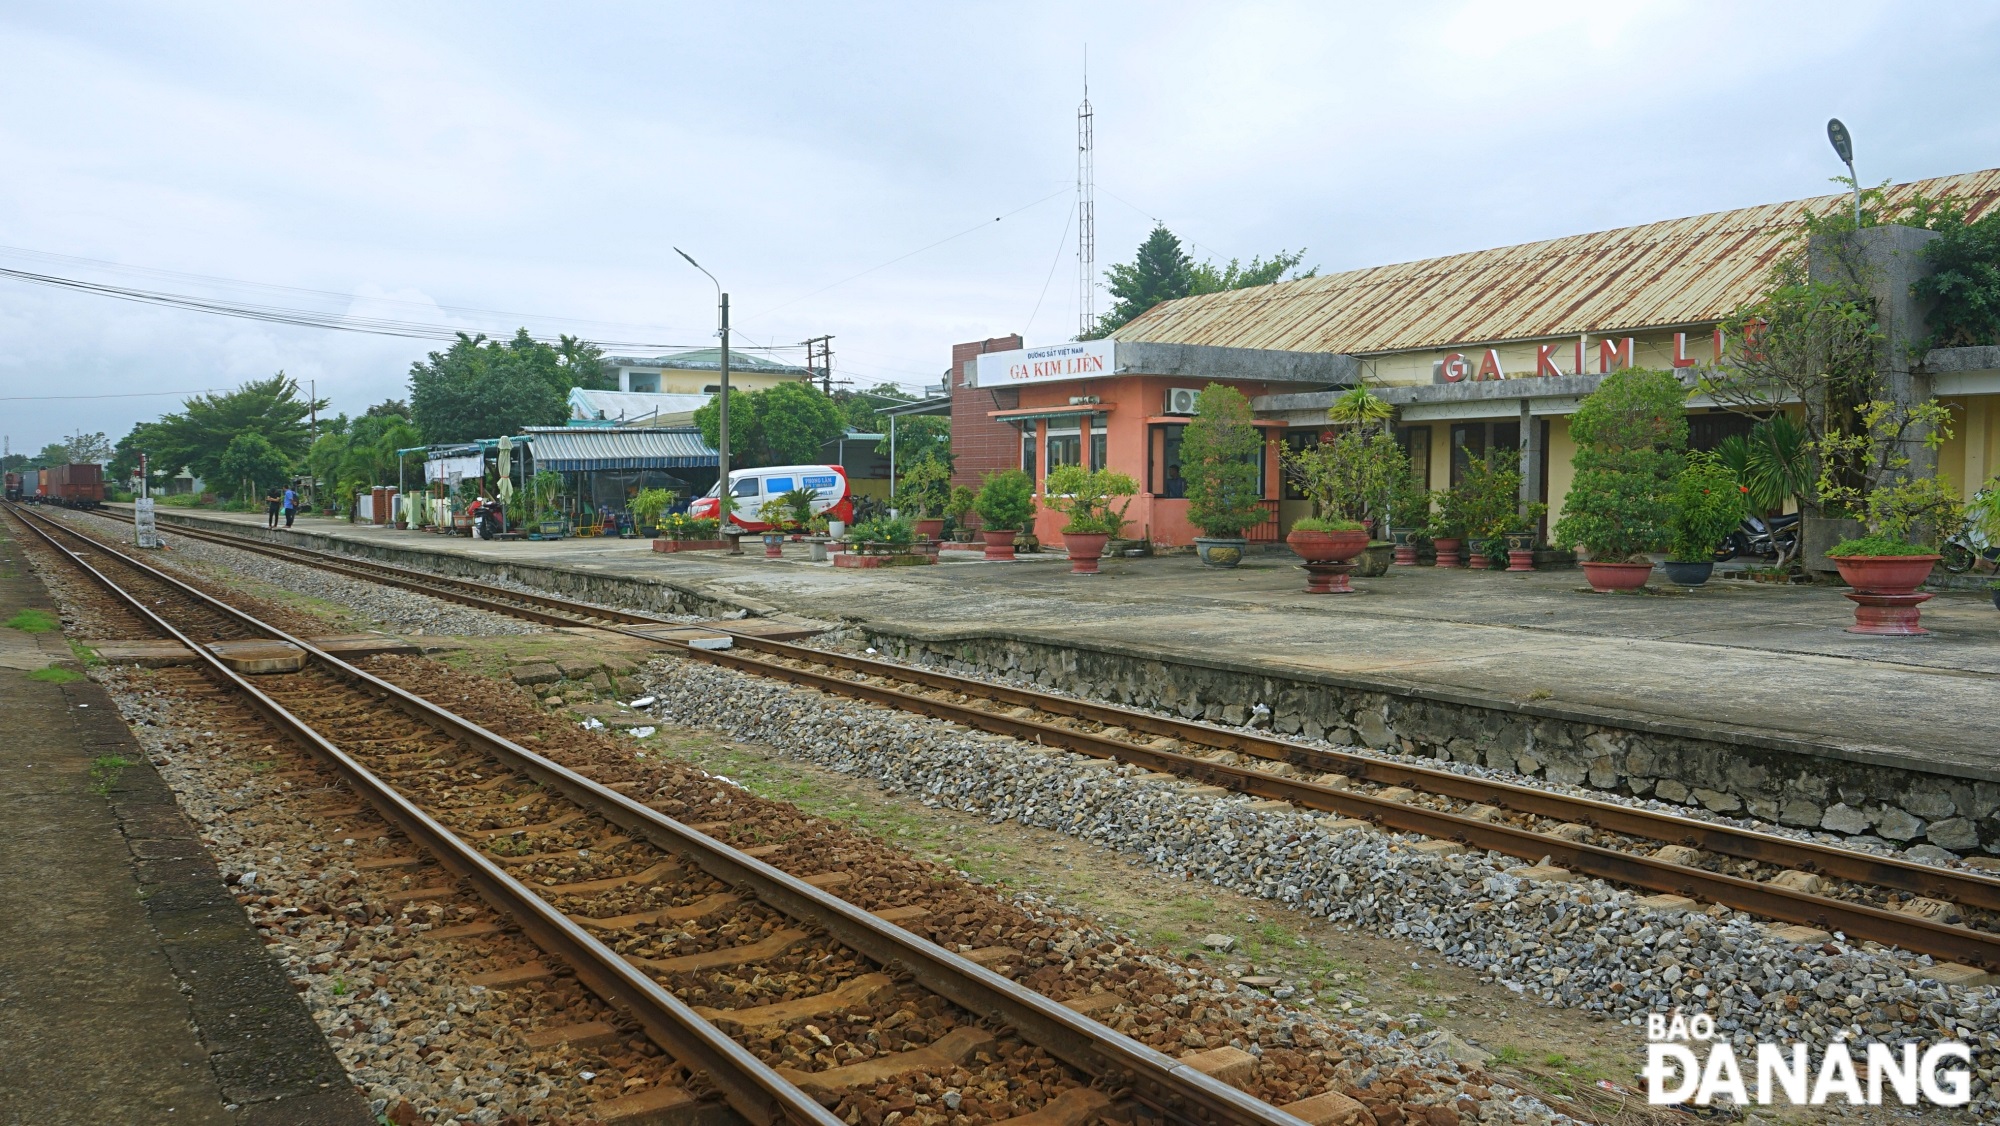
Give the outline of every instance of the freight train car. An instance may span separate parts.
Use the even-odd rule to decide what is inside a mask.
[[[5,499],[10,502],[20,502],[23,498],[24,492],[21,473],[7,472],[4,478]]]
[[[102,466],[94,463],[74,463],[42,470],[42,489],[41,502],[76,509],[94,509],[103,507],[105,498]]]

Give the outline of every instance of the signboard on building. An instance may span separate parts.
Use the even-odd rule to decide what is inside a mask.
[[[1096,340],[981,354],[977,358],[975,387],[995,388],[1109,376],[1115,372],[1115,340]]]

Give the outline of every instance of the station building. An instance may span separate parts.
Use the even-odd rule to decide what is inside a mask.
[[[1072,462],[1121,470],[1140,483],[1131,532],[1161,546],[1186,546],[1193,537],[1179,493],[1178,445],[1195,393],[1212,381],[1236,386],[1250,397],[1266,440],[1264,497],[1272,517],[1249,538],[1275,541],[1308,507],[1287,490],[1278,468],[1278,448],[1318,442],[1327,408],[1342,388],[1364,384],[1398,407],[1398,437],[1432,490],[1455,486],[1469,459],[1495,449],[1521,455],[1525,494],[1548,503],[1550,523],[1559,516],[1572,472],[1568,417],[1608,372],[1628,367],[1676,370],[1692,381],[1731,345],[1718,328],[1731,313],[1761,296],[1774,265],[1796,251],[1803,216],[1851,206],[1844,193],[1191,297],[1160,304],[1103,340],[1030,348],[1012,336],[955,347],[951,383],[956,476],[968,486],[993,469],[1023,467],[1041,481],[1051,466]],[[1909,368],[1923,389],[1953,409],[1953,435],[1939,454],[1939,471],[1966,496],[2000,471],[2000,347],[1934,349]],[[1897,185],[1890,202],[1918,193],[1957,198],[1976,219],[2000,206],[2000,168]],[[1751,425],[1747,417],[1697,396],[1689,402],[1691,445],[1706,449]],[[1061,518],[1044,511],[1036,533],[1053,538]],[[1913,249],[1904,248],[1905,266],[1920,272]]]

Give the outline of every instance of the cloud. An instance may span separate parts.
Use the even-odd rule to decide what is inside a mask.
[[[365,4],[325,8],[15,4],[1,17],[0,244],[327,292],[320,307],[510,332],[515,325],[705,347],[713,332],[714,288],[671,252],[686,247],[730,289],[741,342],[782,347],[832,332],[837,371],[863,384],[934,380],[953,342],[1022,330],[1048,284],[1032,332],[1047,341],[1076,323],[1074,231],[1065,236],[1085,43],[1096,115],[1099,268],[1126,257],[1158,216],[1209,257],[1244,257],[1303,246],[1323,269],[1357,267],[1817,193],[1837,169],[1820,131],[1833,113],[1855,127],[1864,179],[1913,178],[1991,165],[2000,127],[1985,77],[2000,40],[2000,9],[1973,6],[1908,15],[1866,4],[1555,3],[1375,5],[729,5]],[[0,377],[8,388],[106,394],[230,385],[283,367],[352,412],[401,391],[409,364],[437,345],[209,318],[0,281]],[[119,433],[172,400],[111,399],[5,404],[15,448],[33,448],[79,425]],[[824,287],[976,225],[980,229],[839,285]]]

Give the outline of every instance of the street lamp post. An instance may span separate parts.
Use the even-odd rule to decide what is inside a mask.
[[[718,409],[718,470],[719,476],[717,514],[722,527],[727,528],[733,506],[733,497],[730,479],[729,405],[729,295],[721,290],[719,280],[685,252],[675,247],[676,252],[715,283],[719,299],[720,371]],[[740,536],[730,536],[731,554],[740,554]]]
[[[1860,186],[1853,160],[1853,147],[1850,133],[1839,119],[1835,118],[1829,120],[1827,127],[1828,138],[1837,154],[1847,166],[1853,191],[1853,206],[1855,223],[1857,231],[1861,228]]]

